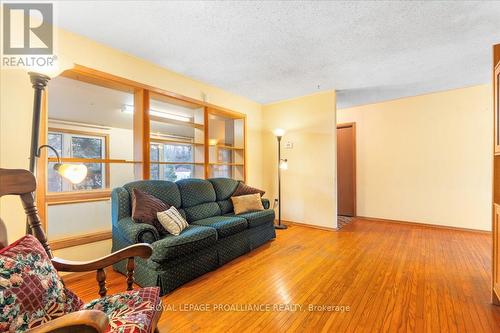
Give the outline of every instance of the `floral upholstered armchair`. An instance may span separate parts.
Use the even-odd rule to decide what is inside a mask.
[[[21,199],[33,235],[27,235],[7,246],[5,225],[0,221],[0,332],[22,332],[27,331],[40,333],[45,332],[101,332],[144,333],[157,332],[157,323],[161,313],[161,301],[158,287],[134,289],[134,257],[149,258],[152,253],[152,247],[146,244],[136,244],[99,259],[85,262],[75,262],[54,258],[42,228],[34,201],[33,193],[36,187],[36,180],[29,171],[21,170],[0,169],[0,197],[6,195],[19,195]],[[82,272],[96,270],[100,298],[86,304],[77,296],[65,287],[57,271]],[[127,260],[127,292],[106,296],[106,277],[104,268],[123,260]]]

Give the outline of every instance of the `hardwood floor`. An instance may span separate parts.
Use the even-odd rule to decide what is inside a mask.
[[[166,310],[159,321],[160,332],[425,332],[500,332],[500,308],[490,304],[491,236],[487,234],[392,223],[356,220],[337,232],[290,225],[289,230],[278,230],[276,240],[176,290],[162,299]],[[97,296],[97,286],[93,276],[68,278],[67,286],[87,301]],[[109,293],[125,290],[125,277],[114,272],[109,272]],[[323,311],[319,308],[309,311],[308,305],[341,305],[350,307],[348,312]],[[271,311],[243,311],[249,305],[270,304]],[[273,304],[296,304],[302,306],[302,310],[284,309],[272,309]],[[239,311],[202,311],[204,306],[212,310],[220,304],[226,304]],[[188,306],[197,307],[199,311],[190,311]]]

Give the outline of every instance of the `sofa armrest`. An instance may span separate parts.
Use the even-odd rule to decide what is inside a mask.
[[[146,243],[151,244],[161,238],[156,228],[151,225],[143,223],[137,223],[133,221],[131,217],[127,217],[119,220],[115,223],[115,227],[124,239],[133,244],[140,243]]]
[[[261,199],[264,209],[269,209],[270,207],[270,203],[269,199],[265,198],[263,198]]]

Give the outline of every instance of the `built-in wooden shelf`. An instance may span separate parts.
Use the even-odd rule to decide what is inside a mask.
[[[151,121],[159,122],[164,123],[181,126],[193,127],[194,128],[200,129],[204,129],[204,125],[202,124],[197,123],[193,122],[186,122],[178,120],[173,119],[169,119],[161,117],[150,115],[149,117]]]
[[[216,163],[209,163],[209,165],[216,166],[244,166],[244,164],[240,163],[229,163],[220,162]]]
[[[151,161],[150,164],[170,165],[204,165],[204,163],[202,162],[166,162],[161,162]]]
[[[192,145],[199,146],[204,146],[204,143],[191,142],[187,141],[182,141],[166,139],[159,138],[155,137],[152,137],[150,138],[151,142],[169,143],[176,144]]]
[[[61,162],[76,163],[98,163],[111,164],[115,163],[122,164],[130,164],[141,163],[143,162],[137,161],[133,161],[122,159],[105,159],[83,158],[61,157],[60,160]],[[49,157],[47,162],[58,162],[58,159],[55,157]]]
[[[46,203],[49,205],[54,205],[87,202],[100,201],[105,200],[109,200],[111,196],[111,189],[107,188],[106,189],[86,190],[73,191],[57,192],[50,192],[46,193]]]
[[[242,147],[237,147],[225,145],[218,145],[220,144],[216,145],[216,147],[225,149],[240,150],[244,150],[244,148]]]

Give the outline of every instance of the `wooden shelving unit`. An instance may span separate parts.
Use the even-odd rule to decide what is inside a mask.
[[[227,177],[245,181],[246,175],[246,151],[245,147],[246,141],[246,116],[238,113],[216,110],[207,107],[208,142],[212,144],[208,148],[208,177]]]
[[[125,142],[133,152],[132,157],[120,158],[87,159],[81,158],[63,158],[64,162],[93,163],[101,163],[106,169],[110,166],[129,168],[133,180],[151,179],[151,169],[157,166],[164,169],[173,166],[186,166],[186,174],[191,168],[194,177],[201,178],[213,177],[215,171],[226,172],[228,176],[244,180],[246,176],[246,115],[233,110],[146,84],[76,64],[73,68],[62,72],[61,77],[131,94],[133,99],[133,114],[131,119],[132,143]],[[110,189],[68,192],[53,194],[47,192],[47,174],[51,163],[56,162],[44,149],[37,165],[37,177],[40,181],[36,194],[36,198],[42,220],[43,228],[47,231],[48,205],[56,205],[108,200],[110,196]],[[220,153],[230,155],[229,161],[210,161],[211,154],[216,154],[209,145],[212,115],[236,124],[238,133],[237,140],[224,140],[219,142],[214,149],[228,152]],[[184,145],[191,147],[193,154],[192,162],[181,162],[176,159],[156,161],[151,159],[151,144]],[[40,144],[47,144],[48,136],[48,96],[44,94],[42,104],[42,123],[40,135]],[[178,115],[185,113],[190,121],[184,121],[151,114],[152,110]],[[95,241],[95,237],[91,239],[79,235],[71,239],[71,246],[84,244]],[[171,106],[163,110],[157,106],[162,103]],[[165,134],[165,138],[155,136],[155,133]],[[59,248],[70,246],[66,241]],[[116,174],[111,173],[111,179]],[[187,140],[182,140],[183,135]],[[108,235],[102,239],[108,239]]]

